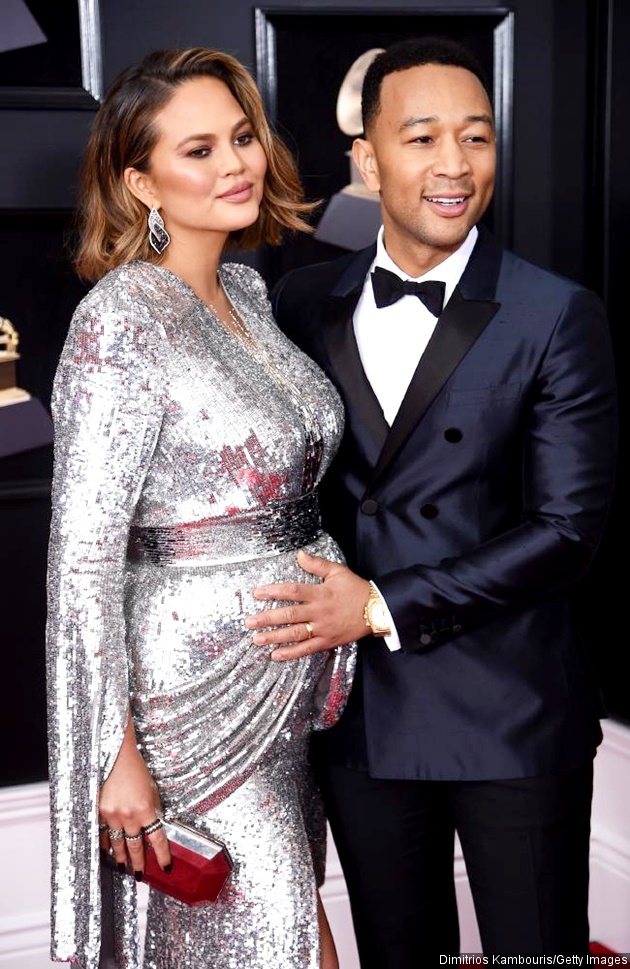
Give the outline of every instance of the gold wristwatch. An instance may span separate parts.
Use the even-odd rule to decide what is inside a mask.
[[[370,581],[370,593],[363,613],[365,624],[371,631],[373,635],[381,637],[391,635],[391,629],[388,620],[384,601],[378,590],[372,581]]]

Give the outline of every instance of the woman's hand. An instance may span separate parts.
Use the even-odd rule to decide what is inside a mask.
[[[168,841],[162,827],[145,836],[143,829],[153,825],[162,809],[157,788],[137,747],[133,723],[130,716],[121,747],[111,772],[101,788],[99,804],[99,821],[107,827],[100,832],[100,846],[107,850],[111,847],[120,872],[124,872],[128,859],[137,880],[141,880],[145,861],[144,837],[151,843],[160,866],[168,872],[171,861]]]

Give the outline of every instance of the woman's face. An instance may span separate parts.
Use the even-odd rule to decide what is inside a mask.
[[[172,98],[153,120],[160,135],[150,157],[148,173],[135,173],[151,197],[142,200],[159,208],[174,247],[198,239],[200,234],[215,233],[225,237],[230,233],[250,226],[258,217],[267,165],[265,153],[242,109],[225,84],[216,78],[200,77],[186,82],[177,88]]]

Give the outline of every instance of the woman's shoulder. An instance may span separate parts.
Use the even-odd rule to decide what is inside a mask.
[[[247,292],[263,297],[267,297],[268,293],[268,288],[260,272],[253,267],[240,262],[226,262],[221,264],[220,271],[222,275],[234,285],[239,287]]]
[[[77,313],[91,312],[98,310],[115,313],[118,309],[126,315],[131,311],[136,315],[141,315],[158,307],[168,288],[164,279],[159,275],[156,267],[149,263],[138,260],[117,267],[106,273],[89,291],[77,306]]]
[[[75,308],[70,324],[66,342],[66,356],[72,347],[81,346],[98,347],[98,356],[118,356],[126,353],[158,355],[164,340],[162,320],[166,290],[150,264],[137,261],[112,269],[93,286]]]

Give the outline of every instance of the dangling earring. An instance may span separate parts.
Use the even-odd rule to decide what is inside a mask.
[[[164,222],[156,207],[152,206],[148,216],[149,238],[150,244],[159,256],[162,254],[170,243],[170,236],[165,227]]]

